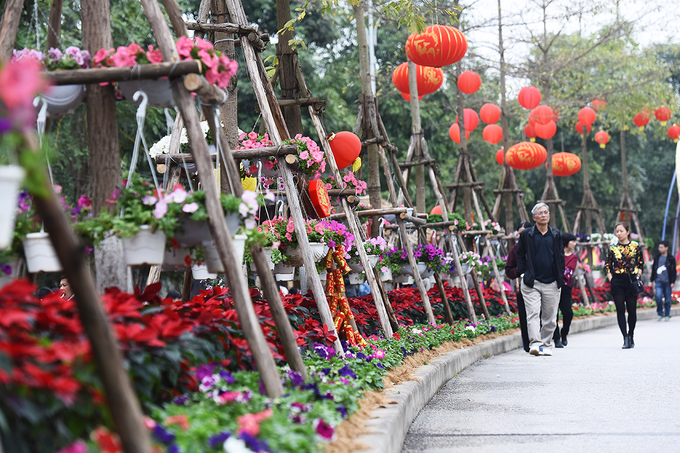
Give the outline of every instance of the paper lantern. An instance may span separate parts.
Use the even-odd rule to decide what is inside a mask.
[[[597,99],[597,98],[590,102],[592,108],[597,112],[606,107],[607,104],[606,100],[602,99]]]
[[[605,148],[606,144],[608,143],[610,139],[610,135],[605,131],[600,130],[602,131],[598,131],[595,135],[595,141],[600,144],[600,148]]]
[[[482,106],[479,112],[480,119],[484,122],[488,124],[492,124],[498,122],[501,116],[501,111],[499,107],[494,104],[488,103]]]
[[[552,160],[552,167],[553,175],[563,177],[574,175],[581,169],[581,160],[577,155],[567,152],[553,153]]]
[[[549,106],[545,105],[540,105],[531,111],[529,115],[529,122],[531,125],[536,126],[536,124],[540,124],[544,125],[548,123],[553,120],[553,110]]]
[[[452,140],[456,143],[460,143],[461,142],[460,135],[460,131],[458,123],[453,123],[449,130],[449,135]],[[471,132],[466,130],[466,140],[468,140]]]
[[[351,165],[359,156],[361,152],[361,141],[359,137],[351,132],[343,131],[331,135],[328,140],[336,162],[338,169],[343,169]]]
[[[582,135],[584,134],[583,127],[584,129],[584,126],[580,121],[576,123],[575,128],[578,133]],[[586,133],[590,133],[592,129],[592,126],[590,125],[586,125]]]
[[[442,215],[442,210],[440,205],[436,205],[435,208],[434,206],[430,212],[431,215],[437,215],[435,214]]]
[[[541,103],[542,97],[539,89],[535,87],[531,86],[529,87],[525,87],[520,90],[518,97],[519,104],[524,108],[530,110],[535,108]]]
[[[634,116],[633,121],[636,126],[642,131],[647,124],[649,123],[650,119],[649,120],[649,115],[644,112],[643,113],[639,113]]]
[[[472,109],[464,108],[464,125],[467,132],[473,132],[479,124],[479,118],[476,112]],[[456,120],[457,124],[459,119],[457,115]]]
[[[655,111],[655,116],[662,126],[666,126],[667,122],[671,117],[671,110],[665,107],[661,107]]]
[[[535,137],[537,136],[534,125],[528,124],[524,129],[524,133],[526,137],[531,141],[529,142],[535,142]]]
[[[582,124],[587,125],[592,125],[596,119],[597,115],[596,111],[589,107],[585,107],[579,110],[578,119]]]
[[[671,125],[673,126],[670,126],[667,132],[668,136],[676,142],[680,139],[680,126],[676,125]]]
[[[314,180],[309,182],[308,192],[310,197],[311,202],[319,218],[323,218],[328,217],[331,213],[331,204],[329,196],[324,183],[320,180]]]
[[[504,166],[504,149],[502,148],[496,152],[495,158],[497,163],[502,166],[503,164]]]
[[[416,65],[416,74],[418,93],[419,96],[430,94],[438,90],[441,86],[443,82],[443,71],[439,68],[427,67]],[[392,80],[395,87],[401,92],[406,94],[410,94],[408,63],[401,63],[394,71],[392,75]]]
[[[536,135],[540,138],[546,140],[550,139],[555,135],[556,131],[556,126],[555,122],[551,120],[551,121],[546,124],[536,124],[534,127]]]
[[[460,74],[457,80],[457,85],[460,90],[461,91],[466,94],[472,94],[478,91],[481,86],[481,78],[476,72],[472,71],[465,71]]]
[[[488,124],[483,130],[483,136],[484,140],[491,144],[497,144],[502,140],[503,136],[503,132],[501,127],[495,124]]]
[[[468,46],[467,40],[461,31],[451,26],[437,25],[433,25],[425,28],[421,34],[411,34],[407,40],[405,47],[406,55],[410,60],[419,65],[439,68],[445,66],[453,64],[461,60],[465,56]]]
[[[506,160],[509,166],[515,169],[522,170],[528,170],[538,167],[544,163],[547,157],[547,152],[545,148],[537,143],[525,142],[521,142],[511,147],[506,154]]]
[[[410,93],[404,93],[402,92],[400,93],[403,99],[409,102],[411,101],[410,97]],[[419,95],[418,98],[420,101],[425,96],[423,95]]]

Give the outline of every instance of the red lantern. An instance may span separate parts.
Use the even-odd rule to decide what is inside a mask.
[[[579,171],[581,167],[581,160],[577,155],[567,152],[553,153],[552,160],[552,165],[553,175],[563,177],[569,176],[573,175]]]
[[[534,125],[528,124],[524,129],[524,133],[526,137],[531,141],[529,142],[535,142],[535,137],[537,136]]]
[[[440,205],[436,205],[435,208],[434,206],[430,212],[431,215],[437,215],[435,214],[442,215],[442,210]]]
[[[667,132],[668,136],[676,142],[680,139],[680,126],[676,125],[671,125],[673,126],[670,126]]]
[[[649,122],[649,116],[644,112],[642,113],[639,113],[634,116],[633,121],[636,126],[642,131],[644,128]]]
[[[419,65],[439,68],[445,66],[453,64],[462,59],[467,51],[468,44],[466,39],[462,32],[453,27],[440,25],[433,25],[425,28],[421,34],[411,34],[407,40],[405,47],[406,54],[410,60]]]
[[[667,122],[671,117],[671,110],[665,107],[661,107],[655,111],[655,115],[657,119],[658,120],[659,120],[662,126],[665,126]]]
[[[521,142],[511,147],[506,154],[506,160],[509,166],[515,169],[524,170],[532,169],[538,167],[544,163],[547,157],[547,152],[545,148],[539,144],[527,142]]]
[[[580,121],[576,123],[575,128],[578,133],[582,135],[584,134],[583,127],[584,129],[584,126]],[[592,129],[592,126],[590,125],[586,125],[586,133],[590,133]]]
[[[598,131],[595,135],[595,141],[600,144],[600,148],[605,148],[606,144],[608,143],[610,139],[610,135],[605,131],[600,130],[602,131]]]
[[[460,131],[458,123],[454,123],[450,128],[449,131],[449,135],[452,140],[456,143],[460,143]],[[471,132],[466,130],[466,140],[469,139],[470,133]]]
[[[544,125],[548,123],[553,120],[553,110],[549,106],[545,105],[540,105],[531,111],[529,117],[529,123],[533,125],[540,124]]]
[[[551,139],[555,135],[556,131],[556,126],[555,122],[551,120],[551,121],[544,125],[542,124],[538,124],[534,127],[536,135],[541,138],[545,140]]]
[[[503,132],[501,127],[495,124],[488,124],[483,130],[483,136],[484,140],[491,144],[497,144],[502,140],[503,136]]]
[[[328,140],[336,162],[338,169],[344,169],[353,163],[360,155],[362,146],[360,138],[351,132],[343,131],[331,135]]]
[[[457,85],[460,90],[461,91],[466,94],[472,94],[479,90],[481,86],[481,79],[479,75],[475,72],[471,71],[465,71],[460,74],[457,81]]]
[[[401,92],[400,95],[401,93],[402,98],[408,102],[412,101],[411,100],[410,97],[410,93],[405,93]],[[424,96],[425,95],[420,95],[418,97],[421,101]]]
[[[504,163],[504,149],[502,148],[498,150],[495,156],[496,162],[500,165],[502,166]]]
[[[578,116],[578,120],[583,124],[589,126],[593,124],[597,117],[596,111],[589,107],[584,107],[579,111]]]
[[[417,87],[419,96],[430,94],[438,90],[441,86],[443,82],[443,71],[438,68],[427,67],[416,65],[416,69]],[[408,63],[401,63],[394,71],[392,77],[393,84],[400,92],[410,94]]]
[[[597,98],[590,102],[592,107],[596,112],[598,112],[605,107],[606,107],[607,103],[606,100],[602,99],[597,99]]]
[[[482,106],[480,110],[479,115],[482,121],[488,124],[492,124],[498,122],[501,116],[501,111],[499,107],[491,103],[487,103]]]
[[[479,118],[476,112],[472,109],[464,108],[464,124],[465,128],[468,133],[474,131],[479,124]],[[459,119],[457,115],[456,120],[456,125]]]
[[[518,97],[519,104],[524,108],[529,110],[533,109],[539,105],[541,101],[542,97],[539,89],[535,87],[531,86],[529,87],[525,87],[520,90]]]
[[[319,218],[323,218],[328,217],[331,213],[331,204],[329,196],[324,183],[320,180],[314,180],[309,182],[308,192],[315,211]]]

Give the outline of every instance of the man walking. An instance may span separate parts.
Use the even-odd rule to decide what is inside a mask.
[[[535,222],[534,226],[525,230],[520,234],[519,245],[517,251],[517,271],[523,282],[521,289],[526,308],[528,333],[530,345],[530,354],[552,356],[553,336],[556,325],[556,319],[560,295],[560,290],[563,285],[565,260],[560,231],[549,226],[550,212],[548,205],[540,201],[531,211]]]
[[[658,246],[659,254],[655,256],[651,276],[651,281],[656,282],[655,287],[655,291],[657,306],[658,321],[664,320],[670,321],[671,295],[672,289],[676,280],[676,266],[674,257],[668,253],[669,245],[668,241],[661,241]]]

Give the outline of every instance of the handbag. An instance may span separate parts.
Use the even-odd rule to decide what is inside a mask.
[[[633,287],[638,295],[642,294],[645,291],[644,288],[643,282],[636,277],[634,279],[630,273],[628,273],[629,278]]]

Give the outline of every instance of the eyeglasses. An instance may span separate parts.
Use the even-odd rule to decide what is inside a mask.
[[[538,216],[548,215],[550,214],[549,211],[540,211],[542,212],[537,212],[533,215]]]

